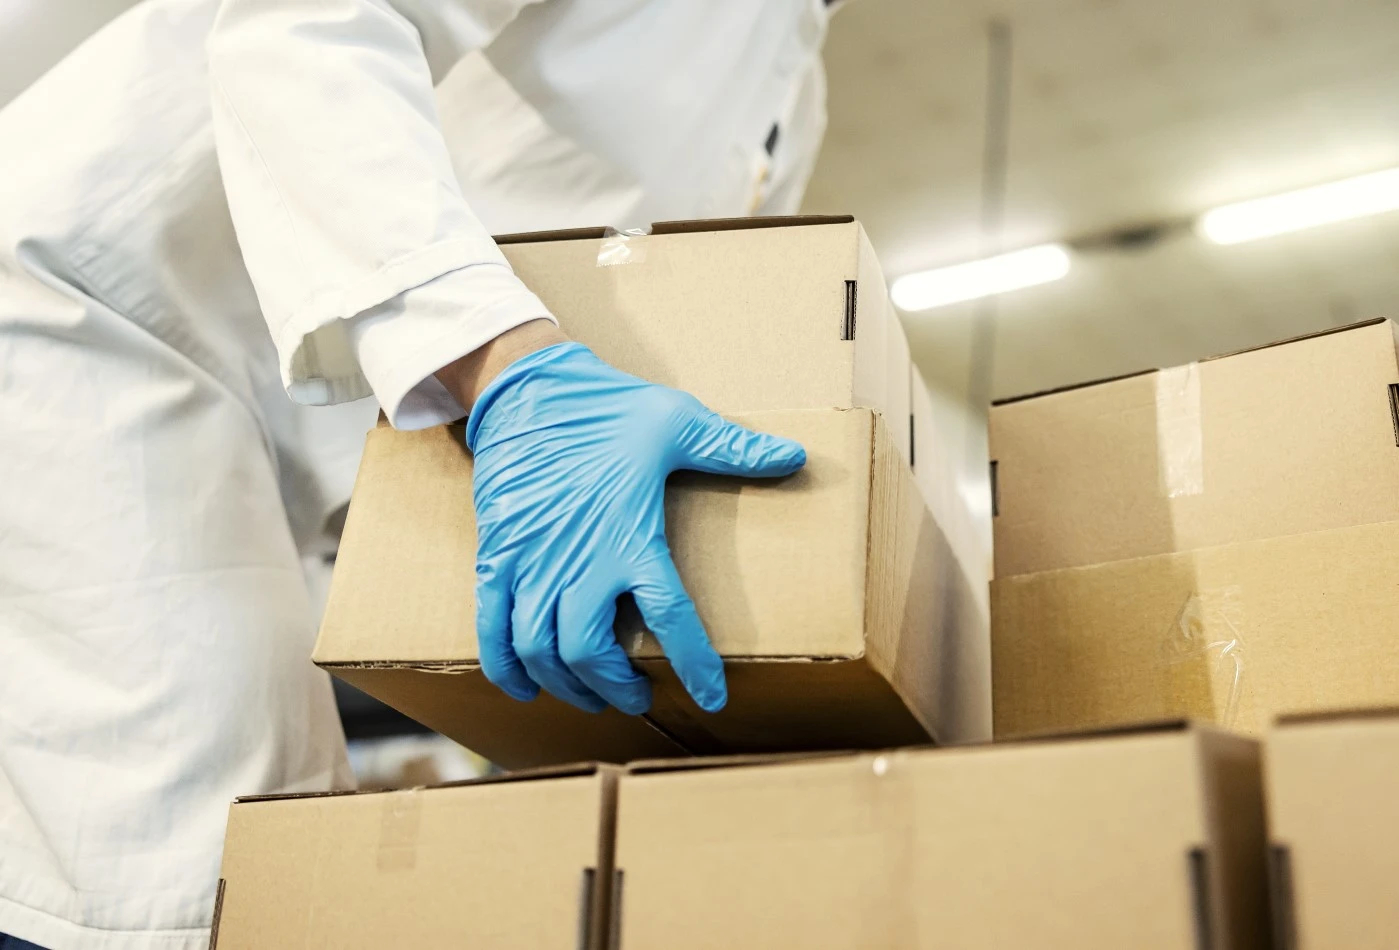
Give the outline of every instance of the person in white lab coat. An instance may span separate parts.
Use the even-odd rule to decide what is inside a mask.
[[[561,338],[546,308],[517,281],[488,235],[511,231],[795,210],[824,128],[822,0],[147,0],[100,31],[0,111],[0,934],[56,950],[190,949],[206,942],[227,804],[237,794],[342,787],[350,781],[329,682],[308,663],[314,619],[297,556],[308,531],[293,507],[311,457],[297,439],[292,403],[331,404],[374,395],[396,427],[424,427],[472,414],[479,521],[496,531],[495,558],[481,568],[484,626],[499,626],[492,678],[521,699],[544,687],[579,705],[644,709],[645,687],[604,643],[568,643],[568,591],[529,587],[528,565],[555,555],[603,565],[634,533],[602,508],[584,510],[588,539],[555,523],[552,549],[531,548],[532,516],[578,504],[590,474],[560,479],[539,461],[592,440],[613,455],[638,406],[665,407],[651,422],[680,429],[628,475],[652,507],[668,467],[779,474],[800,464],[799,449],[725,426],[688,398],[620,376]],[[693,663],[692,690],[706,709],[723,704],[722,677],[658,537],[638,552],[670,600],[655,616]],[[610,640],[610,601],[580,621]],[[613,597],[633,581],[603,577],[594,591]]]

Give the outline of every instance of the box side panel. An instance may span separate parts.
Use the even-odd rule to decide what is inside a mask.
[[[1389,396],[1389,385],[1399,383],[1391,324],[1377,324],[1204,363],[1199,366],[1203,426],[1202,491],[1174,498],[1177,549],[1182,549],[1399,520],[1399,450]]]
[[[592,776],[544,781],[398,792],[389,794],[235,804],[231,811],[222,874],[225,882],[218,950],[261,950],[268,947],[367,950],[397,946],[444,949],[463,946],[577,946],[585,870],[597,864],[603,799],[602,779]]]
[[[997,512],[994,521],[995,574],[998,578],[1175,550],[1169,501],[1158,486],[1158,449],[1156,407],[1156,374],[1148,374],[991,408],[988,446],[997,466]]]
[[[746,660],[725,664],[730,701],[719,714],[704,714],[688,697],[666,660],[645,660],[641,665],[654,684],[651,718],[688,749],[699,754],[787,752],[889,747],[927,743],[929,734],[907,702],[896,692],[886,677],[874,671],[864,657],[845,661],[779,660]]]
[[[1199,734],[1206,820],[1209,831],[1210,878],[1215,898],[1212,905],[1218,950],[1270,950],[1271,940],[1267,880],[1261,756],[1257,741],[1208,731]]]
[[[989,619],[980,607],[985,595],[965,572],[940,525],[934,520],[894,444],[894,435],[881,418],[875,428],[866,611],[869,663],[885,677],[939,743],[957,743],[987,740],[991,734],[991,680]]]
[[[471,459],[461,426],[441,426],[411,433],[380,426],[369,432],[344,529],[314,655],[316,662],[476,660],[477,652],[474,627],[475,525],[471,483]]]
[[[907,402],[906,370],[897,365],[900,351],[907,354],[907,344],[890,299],[886,282],[866,235],[858,224],[851,224],[849,230],[853,285],[849,289],[853,322],[851,326],[855,343],[855,362],[853,370],[854,404],[877,410],[887,416],[906,412]]]
[[[782,480],[744,480],[679,472],[671,478],[666,495],[666,533],[677,568],[716,649],[725,657],[851,657],[864,651],[863,615],[871,443],[874,415],[867,410],[746,413],[732,418],[754,429],[795,439],[807,449],[808,462],[800,472]],[[645,629],[634,604],[624,601],[616,627],[622,643],[635,657],[663,656],[660,645]]]
[[[555,314],[565,332],[623,371],[691,392],[716,411],[854,407],[855,342],[842,339],[847,280],[855,280],[855,237],[859,226],[852,224],[657,235],[632,239],[630,263],[598,267],[600,241],[586,240],[506,245],[502,250],[521,279]]]
[[[1185,716],[1256,734],[1279,714],[1399,702],[1399,599],[1391,566],[1399,555],[1398,522],[1334,530],[1014,578],[998,578],[993,584],[993,689],[997,737]]]
[[[1392,946],[1399,929],[1399,903],[1394,900],[1395,881],[1399,881],[1399,809],[1395,808],[1395,790],[1399,785],[1399,719],[1301,724],[1279,728],[1270,734],[1266,760],[1269,831],[1273,846],[1287,849],[1298,948],[1335,947],[1375,950]]]
[[[626,762],[637,758],[684,755],[687,751],[641,719],[610,709],[594,716],[543,693],[530,703],[517,702],[496,688],[477,669],[453,673],[431,672],[402,668],[336,668],[330,671],[352,685],[505,768],[524,768],[580,761]]]
[[[916,366],[911,371],[914,461],[913,468],[915,481],[933,515],[944,530],[967,576],[976,580],[982,613],[989,612],[986,587],[979,580],[990,578],[992,566],[992,505],[987,442],[987,418],[984,411],[968,404],[964,395],[930,387]]]
[[[753,428],[797,439],[808,449],[808,466],[789,479],[759,480],[677,475],[667,490],[667,532],[675,562],[718,651],[729,656],[852,656],[863,650],[864,559],[867,534],[871,413],[866,410],[814,410],[746,414],[735,419]],[[475,527],[471,491],[471,460],[456,426],[402,433],[385,427],[370,433],[314,657],[320,664],[475,662]],[[643,630],[634,609],[619,617],[618,636],[637,655],[659,655],[659,646]]]
[[[853,947],[963,948],[1022,947],[1081,950],[1085,947],[1191,948],[1192,924],[1187,852],[1203,840],[1197,789],[1192,787],[1185,736],[1155,736],[994,749],[921,751],[737,769],[622,777],[619,796],[618,866],[624,871],[621,947],[797,946],[819,950]]]

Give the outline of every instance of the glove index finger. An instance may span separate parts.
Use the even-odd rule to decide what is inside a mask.
[[[700,707],[707,712],[718,712],[727,703],[727,689],[722,660],[711,644],[691,599],[682,584],[669,553],[666,549],[644,569],[630,589],[647,626],[657,638],[681,682]]]
[[[688,423],[680,438],[685,468],[712,474],[757,477],[778,477],[788,475],[802,468],[806,461],[806,450],[794,440],[754,431],[725,419],[708,409],[701,409]]]

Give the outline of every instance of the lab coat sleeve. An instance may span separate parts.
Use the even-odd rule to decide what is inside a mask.
[[[517,13],[522,0],[223,0],[208,42],[214,133],[223,181],[243,257],[280,356],[283,381],[291,397],[302,403],[334,403],[370,394],[363,364],[372,363],[381,386],[417,373],[418,385],[444,364],[517,324],[548,314],[517,278],[460,193],[436,115],[433,80],[468,50],[486,45]],[[444,355],[436,365],[424,352],[440,346]],[[368,314],[359,333],[347,321]]]

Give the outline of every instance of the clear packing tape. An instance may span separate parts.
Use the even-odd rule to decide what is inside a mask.
[[[596,267],[607,267],[644,262],[646,258],[647,242],[636,239],[649,235],[651,230],[649,227],[618,229],[611,227],[606,228],[597,256]]]
[[[1243,624],[1243,598],[1240,588],[1231,586],[1212,590],[1198,590],[1189,594],[1177,615],[1167,629],[1161,643],[1161,658],[1174,692],[1190,697],[1208,695],[1216,724],[1231,729],[1237,724],[1242,695],[1245,661],[1244,641],[1241,631]]]
[[[1243,594],[1238,586],[1196,590],[1191,592],[1166,630],[1161,643],[1161,658],[1175,692],[1208,699],[1218,724],[1229,729],[1238,722],[1244,677]],[[1203,434],[1199,363],[1159,370],[1155,377],[1155,404],[1159,487],[1163,496],[1170,499],[1194,497],[1204,493]]]
[[[1199,495],[1204,492],[1203,441],[1199,371],[1197,362],[1158,371],[1155,382],[1158,470],[1162,494],[1169,498]]]

